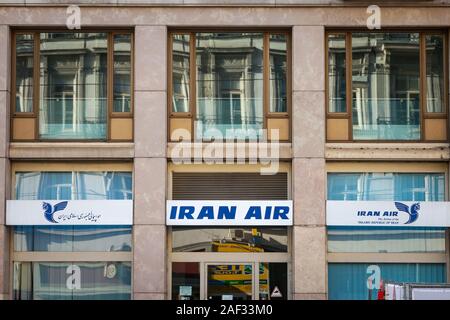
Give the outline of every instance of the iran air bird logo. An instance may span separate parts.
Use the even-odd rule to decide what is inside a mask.
[[[44,215],[46,220],[53,223],[58,223],[58,222],[54,220],[53,215],[58,211],[64,210],[67,207],[68,201],[64,201],[58,203],[53,206],[49,203],[45,202],[44,201],[42,207],[44,211]]]
[[[420,207],[420,203],[414,203],[413,206],[412,204],[410,209],[409,206],[408,206],[400,202],[395,202],[395,205],[398,210],[401,211],[405,212],[409,214],[409,220],[404,224],[410,224],[414,222],[418,219]]]

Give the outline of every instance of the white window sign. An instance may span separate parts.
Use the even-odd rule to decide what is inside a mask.
[[[414,227],[412,226],[423,227],[450,227],[450,202],[395,201],[330,201],[327,201],[327,225],[332,226],[395,226]]]
[[[213,200],[209,201],[185,200],[168,200],[166,208],[166,225],[172,225],[187,226],[191,225],[200,226],[205,226],[234,225],[245,226],[249,225],[254,226],[289,226],[293,224],[292,201],[288,200],[255,201],[233,200]]]
[[[133,221],[133,200],[34,200],[7,200],[6,221],[7,225],[106,225],[132,225]]]

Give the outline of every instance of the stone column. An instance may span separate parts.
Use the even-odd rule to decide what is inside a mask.
[[[326,299],[327,293],[326,233],[325,222],[326,184],[325,161],[325,104],[324,65],[325,61],[324,42],[325,32],[323,26],[293,26],[293,60],[293,157],[292,161],[294,213],[293,244],[293,289],[294,299]]]
[[[9,137],[9,133],[10,81],[10,34],[9,27],[5,25],[0,25],[0,114],[0,300],[9,298],[9,287],[10,281],[9,270],[9,229],[5,225],[5,202],[9,197],[9,192],[10,188],[9,181],[9,175],[10,175],[8,155]]]
[[[166,134],[167,130],[166,80],[167,52],[167,29],[163,26],[136,26],[135,31],[135,92],[134,138],[135,144],[134,173],[134,207],[133,248],[134,252],[133,271],[133,293],[134,299],[165,299],[167,291],[166,281],[167,275],[166,256],[166,242],[165,211],[167,168],[166,152],[167,142]]]

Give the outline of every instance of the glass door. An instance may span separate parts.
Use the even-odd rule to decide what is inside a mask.
[[[255,291],[254,284],[255,284],[254,277],[254,264],[250,263],[246,263],[242,264],[206,264],[206,300],[252,300]]]

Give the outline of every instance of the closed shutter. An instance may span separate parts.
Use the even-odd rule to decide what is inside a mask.
[[[275,175],[262,175],[258,173],[177,173],[173,172],[173,200],[284,200],[288,199],[288,188],[287,173],[279,173]]]

